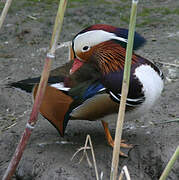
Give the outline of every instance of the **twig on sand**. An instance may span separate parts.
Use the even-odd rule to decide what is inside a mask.
[[[179,122],[179,118],[176,118],[176,119],[166,121],[155,123],[152,124],[156,125],[163,124],[175,122]]]
[[[37,20],[37,18],[33,16],[29,15],[27,17],[33,20]]]
[[[179,68],[179,64],[168,63],[168,62],[157,61],[157,63],[162,64],[167,66],[171,66]]]
[[[123,167],[120,174],[119,179],[120,180],[122,180],[124,175],[124,173],[127,180],[131,180],[129,172],[127,166],[123,166]]]
[[[93,162],[95,170],[96,178],[98,180],[99,180],[99,177],[97,167],[96,160],[93,147],[90,135],[87,135],[85,143],[85,146],[83,147],[82,147],[75,152],[71,159],[72,161],[76,155],[82,150],[83,150],[83,154],[80,160],[79,161],[80,164],[83,159],[86,154],[86,156],[87,160],[90,167],[92,167],[92,163],[91,163],[87,154],[86,150],[90,149],[92,154]],[[90,146],[87,146],[88,145],[88,141]]]
[[[178,146],[175,152],[168,163],[161,176],[159,180],[165,180],[166,179],[174,164],[179,157],[179,146]]]
[[[1,130],[3,131],[7,130],[13,127],[18,123],[16,122],[7,127]]]

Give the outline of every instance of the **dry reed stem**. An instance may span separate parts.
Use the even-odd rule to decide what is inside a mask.
[[[0,30],[2,26],[5,19],[10,6],[12,2],[12,0],[7,0],[2,12],[0,18]]]
[[[119,179],[120,180],[122,180],[124,175],[124,173],[127,180],[131,180],[129,172],[127,166],[123,166],[123,167],[120,174]]]
[[[90,135],[87,135],[84,147],[82,147],[75,152],[71,159],[72,161],[74,157],[82,150],[83,150],[83,154],[79,162],[80,164],[83,159],[86,154],[86,156],[87,160],[90,167],[92,166],[92,163],[90,161],[86,151],[88,149],[90,149],[92,154],[93,162],[95,170],[96,178],[98,180],[99,180],[99,176],[97,168],[96,160],[94,151]],[[88,145],[88,144],[89,142],[90,147],[86,145]]]
[[[79,163],[81,163],[85,155],[86,155],[87,160],[90,167],[92,167],[92,164],[89,159],[88,155],[86,151],[87,149],[88,139],[88,135],[87,135],[85,143],[85,146],[83,147],[85,147],[83,151],[83,155],[80,160]],[[90,148],[91,150],[91,147]]]
[[[87,161],[89,166],[92,167],[92,163],[91,163],[87,154],[86,151],[87,150],[91,149],[91,147],[85,146],[80,148],[79,148],[74,154],[71,159],[71,162],[77,154],[81,151],[83,150],[83,156],[81,158],[78,163],[80,164],[86,154]]]
[[[37,121],[37,117],[39,112],[39,109],[43,99],[43,97],[48,79],[49,76],[52,59],[55,57],[54,55],[57,43],[61,30],[64,14],[66,8],[67,0],[61,0],[59,4],[59,6],[56,18],[54,27],[51,41],[50,46],[49,53],[47,53],[47,57],[46,57],[44,66],[41,77],[39,86],[37,92],[37,93],[32,110],[30,117],[26,125],[26,127],[22,135],[19,143],[12,158],[6,171],[3,177],[3,180],[10,180],[13,175],[20,160],[24,151],[31,134],[33,129],[35,128],[35,125]]]

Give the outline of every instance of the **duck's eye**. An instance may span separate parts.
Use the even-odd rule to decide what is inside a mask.
[[[88,46],[84,46],[82,49],[83,52],[85,52],[89,50],[91,48]]]

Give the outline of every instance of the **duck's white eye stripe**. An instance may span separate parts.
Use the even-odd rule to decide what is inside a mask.
[[[104,31],[105,30],[94,30],[92,31],[88,31],[84,33],[77,35],[74,40],[74,48],[75,52],[82,51],[83,47],[87,46],[92,47],[103,42],[114,39],[121,41],[126,43],[127,42],[127,38],[126,40],[125,38],[116,36],[116,34]]]
[[[128,43],[126,42],[128,42],[127,39],[120,37],[113,36],[115,37],[112,38],[120,41]]]

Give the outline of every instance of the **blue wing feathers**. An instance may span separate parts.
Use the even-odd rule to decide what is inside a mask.
[[[101,84],[93,84],[89,86],[84,93],[83,98],[85,100],[91,97],[92,97],[97,94],[100,90],[106,88]]]

